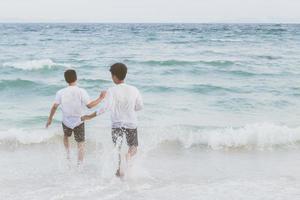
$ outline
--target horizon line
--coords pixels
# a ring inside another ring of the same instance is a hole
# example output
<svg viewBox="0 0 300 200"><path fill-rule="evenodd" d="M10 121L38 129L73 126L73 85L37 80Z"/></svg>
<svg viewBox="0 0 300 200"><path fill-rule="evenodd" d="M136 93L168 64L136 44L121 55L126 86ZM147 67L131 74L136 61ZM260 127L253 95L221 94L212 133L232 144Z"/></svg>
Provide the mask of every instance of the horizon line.
<svg viewBox="0 0 300 200"><path fill-rule="evenodd" d="M279 22L273 21L225 21L221 21L201 22L153 22L112 22L106 21L108 22L79 21L1 21L0 19L0 24L296 24L300 24L300 21L277 21Z"/></svg>

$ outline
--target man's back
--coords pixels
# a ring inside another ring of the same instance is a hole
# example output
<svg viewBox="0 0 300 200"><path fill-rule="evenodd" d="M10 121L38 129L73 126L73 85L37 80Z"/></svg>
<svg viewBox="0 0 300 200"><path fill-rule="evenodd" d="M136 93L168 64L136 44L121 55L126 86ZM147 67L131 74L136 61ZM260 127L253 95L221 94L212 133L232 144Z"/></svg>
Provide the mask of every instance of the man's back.
<svg viewBox="0 0 300 200"><path fill-rule="evenodd" d="M89 100L89 96L85 90L76 86L69 86L57 92L56 99L56 104L60 104L63 114L63 123L70 128L73 128L77 126L82 123L80 119L83 113L84 109L84 107L88 104Z"/></svg>
<svg viewBox="0 0 300 200"><path fill-rule="evenodd" d="M133 86L125 84L126 83L122 83L108 89L107 93L105 109L107 109L111 111L112 128L117 128L121 127L130 128L136 128L137 126L137 120L136 111L141 110L143 105L142 99L140 94L137 88ZM101 112L101 109L98 111Z"/></svg>

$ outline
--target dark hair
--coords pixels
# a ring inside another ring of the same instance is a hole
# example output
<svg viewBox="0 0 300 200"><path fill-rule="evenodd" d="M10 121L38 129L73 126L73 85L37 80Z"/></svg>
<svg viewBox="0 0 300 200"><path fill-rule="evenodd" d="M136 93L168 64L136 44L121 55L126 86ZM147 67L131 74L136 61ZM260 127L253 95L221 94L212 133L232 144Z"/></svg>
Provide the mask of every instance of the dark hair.
<svg viewBox="0 0 300 200"><path fill-rule="evenodd" d="M72 69L68 69L70 70L66 70L64 74L64 75L66 82L70 84L71 83L75 82L77 79L76 71Z"/></svg>
<svg viewBox="0 0 300 200"><path fill-rule="evenodd" d="M110 71L112 75L114 75L121 81L125 79L127 72L127 68L125 64L121 63L117 63L113 64L110 68Z"/></svg>

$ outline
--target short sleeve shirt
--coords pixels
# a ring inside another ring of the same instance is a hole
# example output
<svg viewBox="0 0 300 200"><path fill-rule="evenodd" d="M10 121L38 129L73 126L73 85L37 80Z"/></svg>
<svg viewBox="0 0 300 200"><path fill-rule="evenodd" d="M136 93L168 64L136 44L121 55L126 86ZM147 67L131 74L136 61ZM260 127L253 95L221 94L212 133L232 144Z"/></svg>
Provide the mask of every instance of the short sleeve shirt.
<svg viewBox="0 0 300 200"><path fill-rule="evenodd" d="M84 89L80 88L77 86L69 86L59 91L56 93L55 102L56 104L60 105L61 108L63 113L63 120L62 120L64 124L65 125L70 128L74 128L82 123L81 119L80 118L83 114L84 110L86 106L90 102L90 98L88 94Z"/></svg>

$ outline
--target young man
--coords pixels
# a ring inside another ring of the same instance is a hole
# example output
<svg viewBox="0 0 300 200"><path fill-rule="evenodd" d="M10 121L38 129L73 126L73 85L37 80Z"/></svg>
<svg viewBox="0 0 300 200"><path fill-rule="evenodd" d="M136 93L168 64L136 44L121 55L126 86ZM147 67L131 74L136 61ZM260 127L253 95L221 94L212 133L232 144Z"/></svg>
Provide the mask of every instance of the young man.
<svg viewBox="0 0 300 200"><path fill-rule="evenodd" d="M91 119L107 111L111 111L112 131L112 141L120 150L122 145L123 135L126 135L127 144L129 147L128 152L126 155L126 160L129 161L137 152L138 141L137 128L137 120L136 111L142 110L143 104L142 98L137 88L133 86L124 83L125 78L127 73L127 68L125 64L119 63L115 63L110 67L110 71L112 76L112 80L116 85L108 89L105 99L102 105L98 111L91 114L83 116L82 121ZM125 174L121 170L121 156L119 151L119 165L115 176L121 177Z"/></svg>
<svg viewBox="0 0 300 200"><path fill-rule="evenodd" d="M78 166L82 163L84 155L84 151L85 131L84 123L80 120L83 113L85 107L92 108L96 106L103 100L105 96L105 92L101 92L100 96L95 100L91 102L87 92L83 89L78 87L76 83L77 83L77 76L75 70L70 69L65 71L64 75L65 79L69 86L60 90L56 93L55 101L53 105L46 125L46 129L51 125L53 117L59 105L62 109L63 115L62 125L64 133L64 137L63 141L67 154L67 158L70 159L70 147L68 137L70 137L74 131L74 136L77 143L78 149Z"/></svg>

